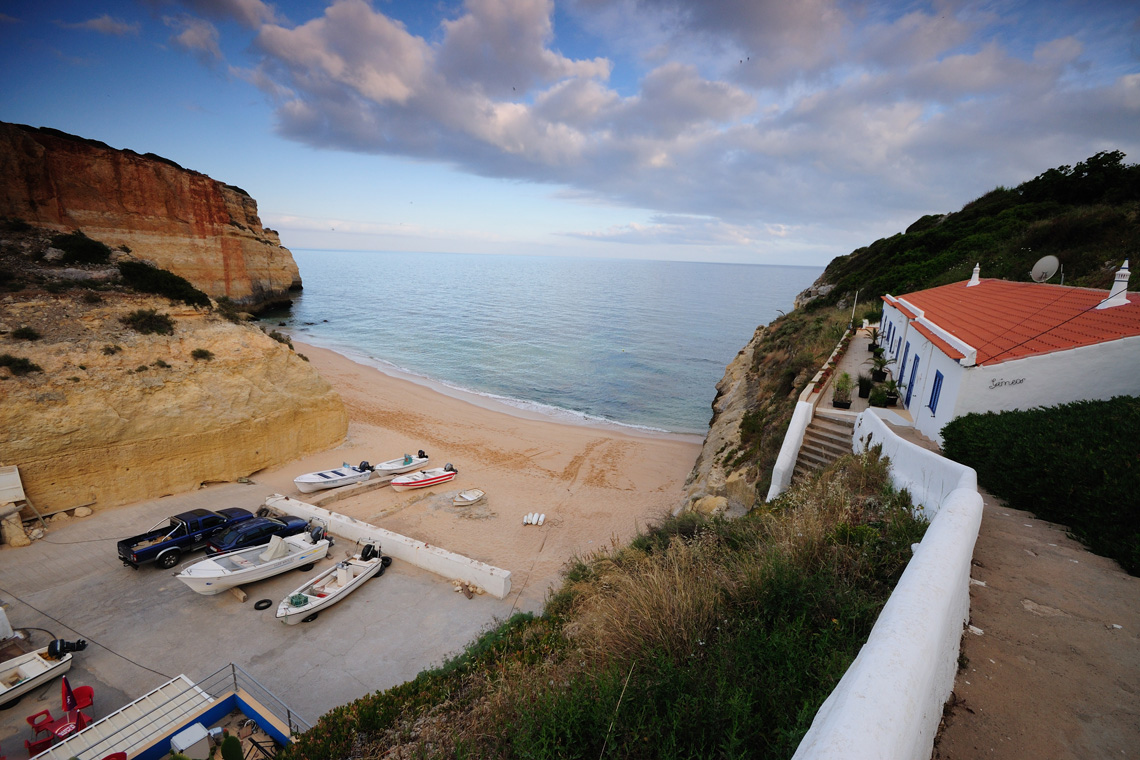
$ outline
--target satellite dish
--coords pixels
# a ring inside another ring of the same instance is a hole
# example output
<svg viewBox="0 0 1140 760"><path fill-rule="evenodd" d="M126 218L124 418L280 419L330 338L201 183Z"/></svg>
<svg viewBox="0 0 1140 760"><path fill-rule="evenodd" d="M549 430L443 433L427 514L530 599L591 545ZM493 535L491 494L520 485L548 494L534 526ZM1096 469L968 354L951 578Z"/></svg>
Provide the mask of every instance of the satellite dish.
<svg viewBox="0 0 1140 760"><path fill-rule="evenodd" d="M1033 281L1040 283L1045 282L1051 278L1057 271L1060 265L1059 259L1055 256L1051 255L1046 255L1037 261L1030 272L1030 276Z"/></svg>

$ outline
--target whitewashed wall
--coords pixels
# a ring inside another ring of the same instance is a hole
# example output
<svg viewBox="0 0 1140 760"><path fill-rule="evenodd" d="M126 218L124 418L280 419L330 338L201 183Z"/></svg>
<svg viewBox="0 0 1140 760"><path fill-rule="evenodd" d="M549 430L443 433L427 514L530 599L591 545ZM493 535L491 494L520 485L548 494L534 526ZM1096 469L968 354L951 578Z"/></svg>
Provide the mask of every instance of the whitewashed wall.
<svg viewBox="0 0 1140 760"><path fill-rule="evenodd" d="M962 630L969 617L969 582L972 554L981 520L982 506L974 471L900 439L870 410L858 416L853 446L857 452L865 445L883 444L884 453L891 458L891 476L897 487L905 487L933 520L871 632L870 637L831 695L827 698L793 757L797 760L929 760L944 704L952 691Z"/></svg>
<svg viewBox="0 0 1140 760"><path fill-rule="evenodd" d="M806 431L814 415L814 404L800 399L797 403L774 467L769 490L765 501L771 501L781 494L790 484Z"/></svg>
<svg viewBox="0 0 1140 760"><path fill-rule="evenodd" d="M1140 395L1140 337L1129 337L1105 343L1003 362L995 365L971 368L966 372L955 413L957 417L973 412L1020 410L1041 406L1051 406L1081 400L1104 400L1121 395Z"/></svg>

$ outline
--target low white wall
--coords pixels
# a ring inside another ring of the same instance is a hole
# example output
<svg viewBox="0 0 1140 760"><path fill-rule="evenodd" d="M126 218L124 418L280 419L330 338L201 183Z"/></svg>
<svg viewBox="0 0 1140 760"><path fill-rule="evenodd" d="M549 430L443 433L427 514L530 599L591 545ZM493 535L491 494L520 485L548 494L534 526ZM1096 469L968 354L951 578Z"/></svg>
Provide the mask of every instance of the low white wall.
<svg viewBox="0 0 1140 760"><path fill-rule="evenodd" d="M463 556L328 510L283 495L273 495L265 499L266 506L308 519L317 518L325 522L332 535L354 541L370 538L380 541L383 553L449 579L457 579L478 585L497 598L505 598L511 590L511 572Z"/></svg>
<svg viewBox="0 0 1140 760"><path fill-rule="evenodd" d="M773 470L772 479L765 501L771 501L781 494L789 486L806 431L813 417L815 404L800 399L797 404L787 430Z"/></svg>
<svg viewBox="0 0 1140 760"><path fill-rule="evenodd" d="M969 582L972 554L981 520L982 501L973 471L899 438L869 411L859 415L853 448L882 444L884 454L891 457L891 474L896 486L909 488L916 503L923 503L934 518L872 630L868 640L831 695L824 702L794 756L794 760L832 758L850 760L929 760L944 704L952 691L962 630L969 618Z"/></svg>

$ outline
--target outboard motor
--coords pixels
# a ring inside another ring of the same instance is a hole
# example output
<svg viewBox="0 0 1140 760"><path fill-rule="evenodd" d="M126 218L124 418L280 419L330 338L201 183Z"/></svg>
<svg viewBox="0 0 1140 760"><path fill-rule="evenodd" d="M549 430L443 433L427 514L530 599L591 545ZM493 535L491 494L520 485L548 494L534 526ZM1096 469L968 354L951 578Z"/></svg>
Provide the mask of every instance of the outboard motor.
<svg viewBox="0 0 1140 760"><path fill-rule="evenodd" d="M418 451L418 458L427 458L427 455L424 450L422 450L422 449Z"/></svg>
<svg viewBox="0 0 1140 760"><path fill-rule="evenodd" d="M88 641L80 639L74 642L61 639L54 639L48 645L48 650L47 654L49 659L58 660L68 653L77 652L86 649Z"/></svg>
<svg viewBox="0 0 1140 760"><path fill-rule="evenodd" d="M314 544L324 539L326 532L324 525L316 525L310 532L310 536Z"/></svg>
<svg viewBox="0 0 1140 760"><path fill-rule="evenodd" d="M457 472L454 467L451 463L446 463L443 469L448 472Z"/></svg>
<svg viewBox="0 0 1140 760"><path fill-rule="evenodd" d="M358 469L361 471L371 471L372 469L370 463L366 460L360 462Z"/></svg>

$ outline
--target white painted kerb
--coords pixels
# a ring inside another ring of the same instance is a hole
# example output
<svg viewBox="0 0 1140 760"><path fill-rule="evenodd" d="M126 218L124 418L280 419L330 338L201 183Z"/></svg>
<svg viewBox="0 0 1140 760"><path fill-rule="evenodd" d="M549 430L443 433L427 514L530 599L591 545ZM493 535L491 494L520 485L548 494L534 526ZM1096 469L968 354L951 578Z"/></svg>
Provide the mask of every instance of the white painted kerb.
<svg viewBox="0 0 1140 760"><path fill-rule="evenodd" d="M867 760L929 760L944 704L952 691L961 636L969 615L969 582L972 554L981 520L982 501L973 471L899 438L870 411L860 414L852 447L861 450L861 439L883 445L883 452L891 457L891 477L897 486L910 488L916 503L923 503L933 519L861 651L816 716L792 760L822 759Z"/></svg>
<svg viewBox="0 0 1140 760"><path fill-rule="evenodd" d="M283 495L275 494L265 499L266 506L308 519L317 518L325 522L330 533L355 542L369 537L380 541L383 553L449 579L458 579L480 586L493 596L503 599L511 592L511 572L463 556L328 510Z"/></svg>

